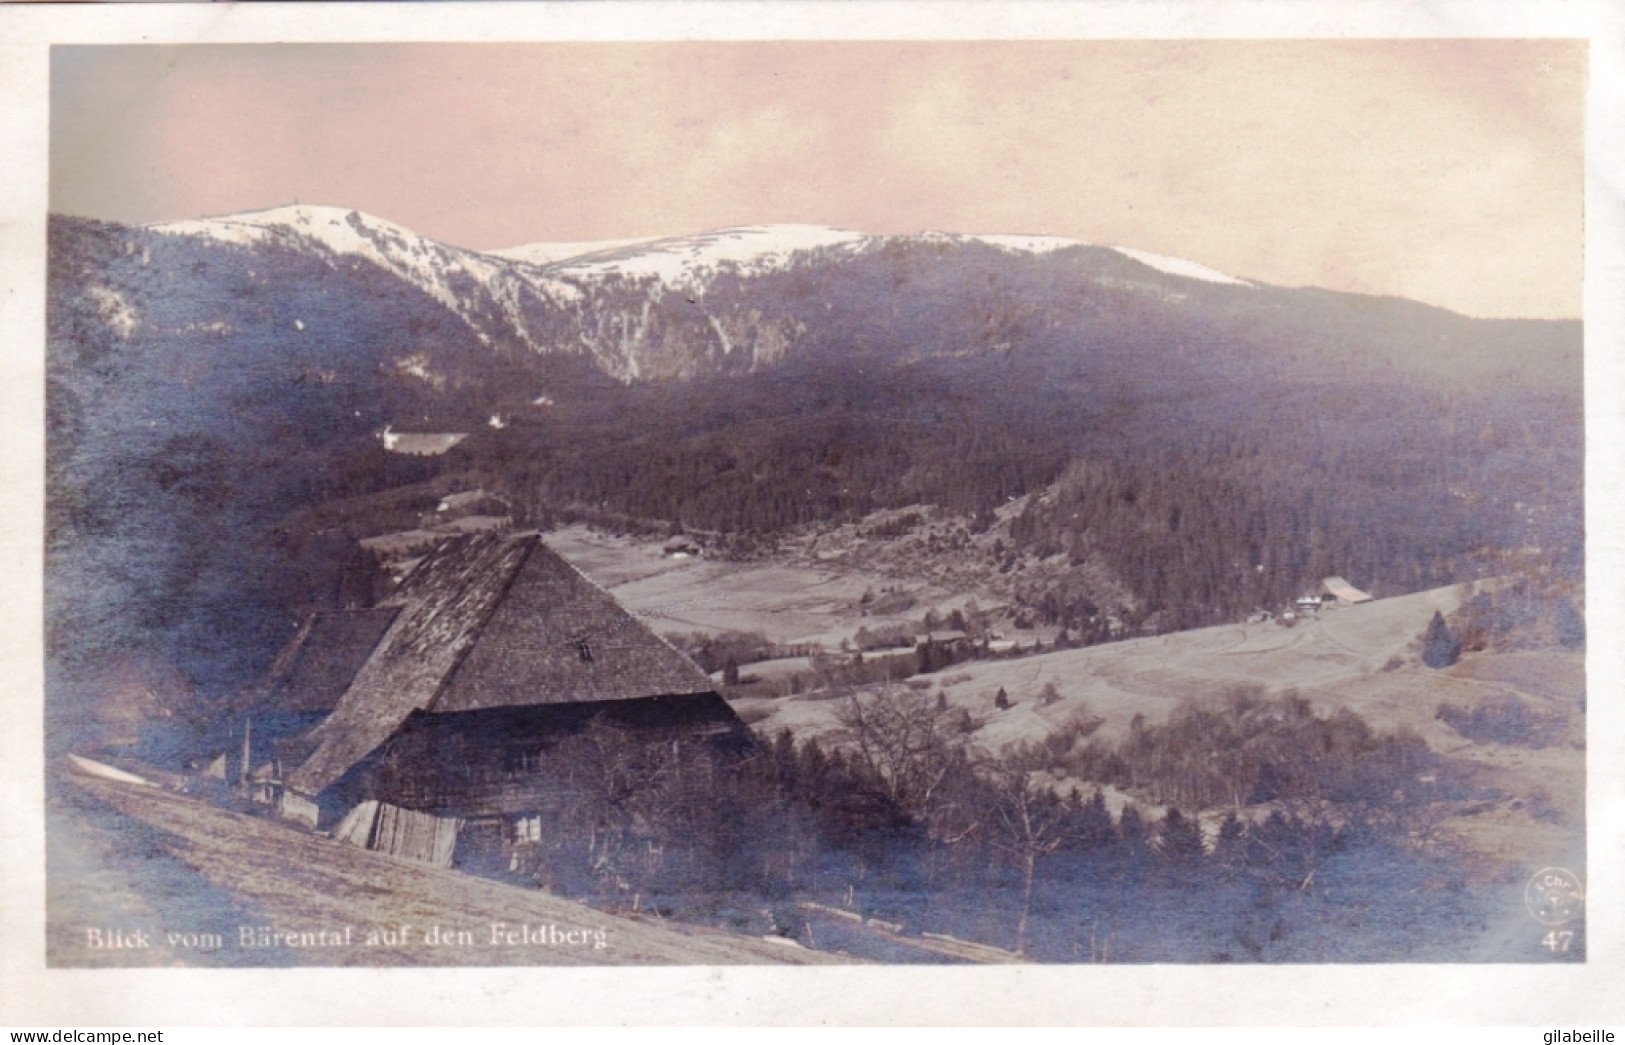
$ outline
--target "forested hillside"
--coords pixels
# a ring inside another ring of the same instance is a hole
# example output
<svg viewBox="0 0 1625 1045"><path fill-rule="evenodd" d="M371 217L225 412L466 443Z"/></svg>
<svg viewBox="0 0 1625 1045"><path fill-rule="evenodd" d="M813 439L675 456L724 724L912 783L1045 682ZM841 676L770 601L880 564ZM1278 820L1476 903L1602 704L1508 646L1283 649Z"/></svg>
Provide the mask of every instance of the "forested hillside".
<svg viewBox="0 0 1625 1045"><path fill-rule="evenodd" d="M515 290L534 268L485 258L493 283L420 283L364 257L291 235L245 244L61 218L52 220L50 261L48 626L54 663L67 666L107 649L145 649L172 661L207 692L225 692L261 671L297 608L321 601L347 554L341 543L290 523L307 507L436 477L497 491L538 526L569 515L750 537L735 547L769 548L778 533L860 519L878 509L932 504L961 517L964 533L986 532L997 510L1021 502L996 565L1053 560L1102 566L1131 594L1135 615L1165 629L1222 620L1289 597L1331 572L1388 595L1498 571L1512 552L1577 574L1582 546L1580 331L1577 323L1472 320L1411 302L1181 278L1097 246L1022 252L955 237L873 237L858 247L804 251L765 271L725 265L680 290L649 277L552 274L553 296ZM450 454L422 459L385 453L378 435L386 429L470 433ZM1030 608L1047 621L1077 621L1095 612L1093 591L1056 584L1032 589ZM453 310L440 297L460 286L470 303ZM950 537L937 553L965 553Z"/></svg>

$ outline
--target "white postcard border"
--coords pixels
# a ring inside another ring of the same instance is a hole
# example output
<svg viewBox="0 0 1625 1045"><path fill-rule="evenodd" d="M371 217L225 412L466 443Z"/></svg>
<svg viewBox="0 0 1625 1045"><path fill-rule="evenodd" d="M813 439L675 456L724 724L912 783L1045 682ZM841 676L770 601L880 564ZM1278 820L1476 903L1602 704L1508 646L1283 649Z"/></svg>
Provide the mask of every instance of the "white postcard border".
<svg viewBox="0 0 1625 1045"><path fill-rule="evenodd" d="M0 375L0 407L9 425L9 452L0 456L0 550L5 562L4 701L9 726L0 736L0 1025L817 1024L1169 1024L1176 1025L1473 1023L1576 1026L1625 1022L1625 925L1619 900L1625 877L1625 585L1625 458L1625 350L1625 8L1602 2L1273 3L999 2L769 3L104 5L0 8ZM1325 37L1582 37L1590 40L1586 204L1586 305L1589 772L1588 962L1582 966L1142 966L559 969L47 970L43 963L42 581L44 271L48 46L54 43L484 40L1227 38Z"/></svg>

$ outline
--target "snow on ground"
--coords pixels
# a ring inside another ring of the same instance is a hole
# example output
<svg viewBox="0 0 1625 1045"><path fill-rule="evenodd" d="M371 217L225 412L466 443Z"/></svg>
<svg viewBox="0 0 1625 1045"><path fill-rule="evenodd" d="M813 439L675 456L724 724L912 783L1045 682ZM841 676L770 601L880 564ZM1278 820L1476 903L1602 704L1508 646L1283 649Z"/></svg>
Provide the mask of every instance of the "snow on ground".
<svg viewBox="0 0 1625 1045"><path fill-rule="evenodd" d="M974 235L966 238L1011 251L1027 253L1047 253L1072 247L1089 246L1081 241L1063 237L1032 235Z"/></svg>
<svg viewBox="0 0 1625 1045"><path fill-rule="evenodd" d="M1113 250L1131 259L1163 272L1184 277L1210 282L1244 286L1251 286L1252 284L1216 270L1189 260L1121 246L1113 246Z"/></svg>
<svg viewBox="0 0 1625 1045"><path fill-rule="evenodd" d="M592 278L615 274L636 278L654 277L671 288L690 286L702 273L732 264L747 272L766 271L781 265L795 253L822 248L857 248L872 238L865 234L818 225L781 224L732 228L692 236L634 242L628 247L597 252L559 262L548 268L551 275L578 278ZM536 248L521 247L501 252L497 256L513 257Z"/></svg>
<svg viewBox="0 0 1625 1045"><path fill-rule="evenodd" d="M252 245L270 238L272 234L271 230L262 225L230 218L203 218L148 225L151 230L170 235L206 237L217 241L241 245Z"/></svg>
<svg viewBox="0 0 1625 1045"><path fill-rule="evenodd" d="M576 242L543 242L502 249L483 251L486 255L512 261L541 266L603 253L624 250L631 247L657 242L653 237Z"/></svg>
<svg viewBox="0 0 1625 1045"><path fill-rule="evenodd" d="M550 267L551 274L575 277L594 277L613 273L636 277L656 277L672 288L689 285L702 273L730 263L752 273L776 268L797 252L832 247L859 250L883 238L826 226L802 224L776 224L733 228L691 236L660 239L632 239L574 243L541 243L487 252L490 256ZM939 232L923 232L904 239L961 243L978 242L1019 253L1045 253L1086 244L1064 237L1032 235L969 235Z"/></svg>
<svg viewBox="0 0 1625 1045"><path fill-rule="evenodd" d="M293 205L214 218L194 219L148 226L159 233L207 237L221 242L248 245L293 238L313 241L341 256L359 256L415 284L478 328L476 316L458 285L467 279L486 288L523 338L532 341L525 325L519 291L521 285L546 298L562 302L580 297L578 288L555 280L517 275L504 259L439 243L394 223L351 209L321 206Z"/></svg>
<svg viewBox="0 0 1625 1045"><path fill-rule="evenodd" d="M350 209L323 206L293 205L212 218L193 219L150 226L156 231L172 234L204 236L225 242L251 244L274 238L280 234L291 233L315 240L336 253L361 255L395 268L404 263L397 252L387 255L377 246L380 240L400 245L406 256L416 258L436 249L438 245L399 225ZM427 275L428 269L419 265L419 275Z"/></svg>
<svg viewBox="0 0 1625 1045"><path fill-rule="evenodd" d="M555 300L575 300L580 292L571 282L614 275L656 279L672 289L690 288L708 274L730 265L750 274L779 268L798 252L833 248L856 252L884 238L812 223L743 226L688 236L531 244L480 253L437 243L391 222L346 208L295 205L212 218L192 219L149 226L162 233L205 237L245 246L292 235L316 241L337 254L363 257L417 284L456 311L464 305L452 288L454 276L466 276L489 289L522 330L516 282ZM1087 244L1059 236L925 232L909 238L925 241L978 242L1013 252L1039 254ZM1120 254L1169 274L1212 282L1245 286L1252 284L1195 262L1127 247L1114 247ZM516 272L510 262L545 268L546 274Z"/></svg>
<svg viewBox="0 0 1625 1045"><path fill-rule="evenodd" d="M782 224L743 226L683 237L533 244L484 253L442 244L386 220L338 207L295 205L219 217L185 220L148 226L159 233L206 238L250 247L261 243L317 244L338 256L361 258L414 284L461 317L488 344L492 336L489 312L494 305L518 337L540 351L545 346L525 321L532 296L559 306L579 302L592 282L614 277L656 281L669 290L692 292L729 267L747 276L782 269L799 255L816 250L854 256L892 239L822 225ZM919 242L982 243L1008 252L1038 255L1085 244L1058 236L925 232L900 239ZM1119 246L1118 253L1164 272L1184 277L1243 286L1250 284L1193 262ZM638 377L639 361L635 353L624 361L623 376ZM483 287L484 295L469 295L469 286Z"/></svg>

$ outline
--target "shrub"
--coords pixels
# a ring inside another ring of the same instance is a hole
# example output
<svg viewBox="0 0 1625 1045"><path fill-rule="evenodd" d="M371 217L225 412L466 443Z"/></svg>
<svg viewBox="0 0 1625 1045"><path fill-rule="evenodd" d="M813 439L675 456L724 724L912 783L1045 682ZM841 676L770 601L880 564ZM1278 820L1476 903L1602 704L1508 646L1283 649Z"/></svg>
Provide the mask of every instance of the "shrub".
<svg viewBox="0 0 1625 1045"><path fill-rule="evenodd" d="M1462 736L1473 741L1540 748L1557 742L1567 733L1568 719L1561 711L1543 712L1518 698L1509 695L1490 699L1471 708L1442 704L1437 708L1436 717Z"/></svg>

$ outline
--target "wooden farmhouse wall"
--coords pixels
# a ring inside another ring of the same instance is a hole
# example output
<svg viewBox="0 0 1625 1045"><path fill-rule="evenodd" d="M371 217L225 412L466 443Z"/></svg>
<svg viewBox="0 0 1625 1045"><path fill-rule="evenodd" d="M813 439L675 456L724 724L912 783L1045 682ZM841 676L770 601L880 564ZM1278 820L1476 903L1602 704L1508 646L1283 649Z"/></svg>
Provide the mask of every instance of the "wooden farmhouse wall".
<svg viewBox="0 0 1625 1045"><path fill-rule="evenodd" d="M630 701L522 706L445 714L415 714L362 768L364 795L410 809L463 818L510 816L553 809L571 801L571 792L584 785L582 774L603 772L599 759L636 760L638 746L660 744L748 745L748 734L718 695L711 693ZM568 741L596 728L605 730L593 757L561 762L570 753Z"/></svg>

